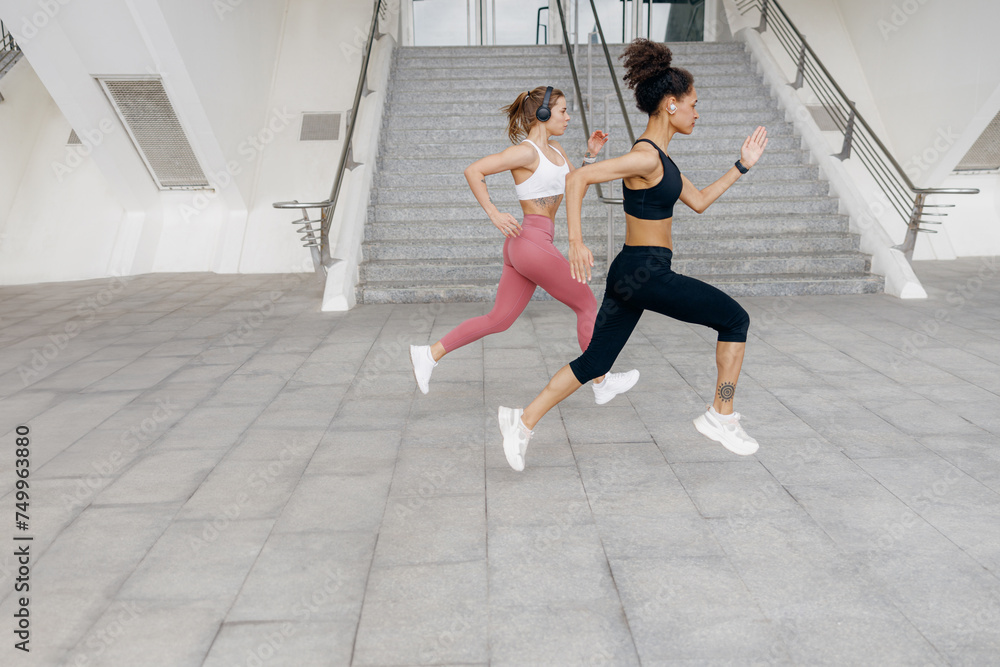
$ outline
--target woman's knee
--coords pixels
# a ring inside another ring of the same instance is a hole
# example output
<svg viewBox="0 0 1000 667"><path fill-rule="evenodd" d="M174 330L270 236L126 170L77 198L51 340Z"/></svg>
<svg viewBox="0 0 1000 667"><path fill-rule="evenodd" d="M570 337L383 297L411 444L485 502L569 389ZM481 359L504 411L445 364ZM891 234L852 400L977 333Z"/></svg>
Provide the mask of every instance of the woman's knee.
<svg viewBox="0 0 1000 667"><path fill-rule="evenodd" d="M750 317L746 310L736 302L736 310L725 327L719 330L719 341L728 342L746 342L750 323Z"/></svg>
<svg viewBox="0 0 1000 667"><path fill-rule="evenodd" d="M609 362L605 359L599 358L595 355L590 355L586 352L571 363L570 367L579 382L583 384L589 381L602 376L609 372L613 364L613 361Z"/></svg>

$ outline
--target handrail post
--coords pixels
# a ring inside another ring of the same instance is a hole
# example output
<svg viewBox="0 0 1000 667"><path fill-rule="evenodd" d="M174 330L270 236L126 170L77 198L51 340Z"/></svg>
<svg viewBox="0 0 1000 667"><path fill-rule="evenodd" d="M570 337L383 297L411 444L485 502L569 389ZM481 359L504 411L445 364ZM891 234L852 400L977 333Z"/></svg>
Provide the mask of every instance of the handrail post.
<svg viewBox="0 0 1000 667"><path fill-rule="evenodd" d="M761 15L760 22L756 29L759 33L763 33L767 30L768 10L769 0L762 0Z"/></svg>
<svg viewBox="0 0 1000 667"><path fill-rule="evenodd" d="M853 102L848 101L850 108L850 113L848 119L844 137L844 141L840 152L834 156L842 161L850 157L852 145L855 122L856 112Z"/></svg>
<svg viewBox="0 0 1000 667"><path fill-rule="evenodd" d="M792 85L793 89L799 89L802 87L804 80L804 72L806 52L805 43L803 42L800 48L796 76L796 78Z"/></svg>
<svg viewBox="0 0 1000 667"><path fill-rule="evenodd" d="M919 218L925 197L925 193L917 193L915 200L907 226L907 232L903 242L898 248L905 256L908 261L912 261L912 257L915 246L917 234L919 230Z"/></svg>

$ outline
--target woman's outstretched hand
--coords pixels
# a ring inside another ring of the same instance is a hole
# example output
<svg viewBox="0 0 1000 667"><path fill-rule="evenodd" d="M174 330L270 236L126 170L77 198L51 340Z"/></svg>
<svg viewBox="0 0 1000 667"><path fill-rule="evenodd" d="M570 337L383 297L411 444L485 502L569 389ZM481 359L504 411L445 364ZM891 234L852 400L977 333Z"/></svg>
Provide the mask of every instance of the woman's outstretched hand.
<svg viewBox="0 0 1000 667"><path fill-rule="evenodd" d="M599 130L595 130L590 137L588 141L588 151L591 156L596 156L603 147L609 138L609 135Z"/></svg>
<svg viewBox="0 0 1000 667"><path fill-rule="evenodd" d="M582 241L570 242L569 249L569 259L572 277L579 282L586 283L590 281L591 277L591 268L594 264L592 253Z"/></svg>
<svg viewBox="0 0 1000 667"><path fill-rule="evenodd" d="M490 216L491 222L508 238L513 238L519 236L521 231L521 226L513 215L502 212L498 212Z"/></svg>
<svg viewBox="0 0 1000 667"><path fill-rule="evenodd" d="M762 126L758 126L755 130L745 141L741 149L741 154L740 161L746 168L750 168L757 162L768 142L766 133L766 129Z"/></svg>

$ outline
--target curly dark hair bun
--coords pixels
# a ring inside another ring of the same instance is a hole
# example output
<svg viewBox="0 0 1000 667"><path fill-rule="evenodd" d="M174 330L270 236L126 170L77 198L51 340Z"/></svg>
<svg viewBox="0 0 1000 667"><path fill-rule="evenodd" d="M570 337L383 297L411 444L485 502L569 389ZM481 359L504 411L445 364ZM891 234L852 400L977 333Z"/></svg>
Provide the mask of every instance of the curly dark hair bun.
<svg viewBox="0 0 1000 667"><path fill-rule="evenodd" d="M630 89L634 90L638 109L649 115L657 115L661 101L668 96L683 97L692 89L694 78L686 69L671 67L672 51L664 44L650 41L644 38L637 38L626 47L619 59L623 60L626 71L623 79Z"/></svg>

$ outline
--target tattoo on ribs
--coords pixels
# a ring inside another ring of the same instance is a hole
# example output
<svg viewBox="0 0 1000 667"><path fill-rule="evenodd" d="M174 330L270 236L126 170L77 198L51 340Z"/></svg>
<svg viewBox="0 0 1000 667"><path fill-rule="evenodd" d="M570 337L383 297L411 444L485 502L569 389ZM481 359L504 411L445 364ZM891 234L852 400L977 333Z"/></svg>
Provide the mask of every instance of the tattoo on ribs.
<svg viewBox="0 0 1000 667"><path fill-rule="evenodd" d="M531 200L538 205L546 208L555 204L559 201L561 195L553 195L555 196L542 197Z"/></svg>
<svg viewBox="0 0 1000 667"><path fill-rule="evenodd" d="M735 392L735 384L727 382L721 384L718 390L719 398L724 402L728 402L733 399Z"/></svg>

